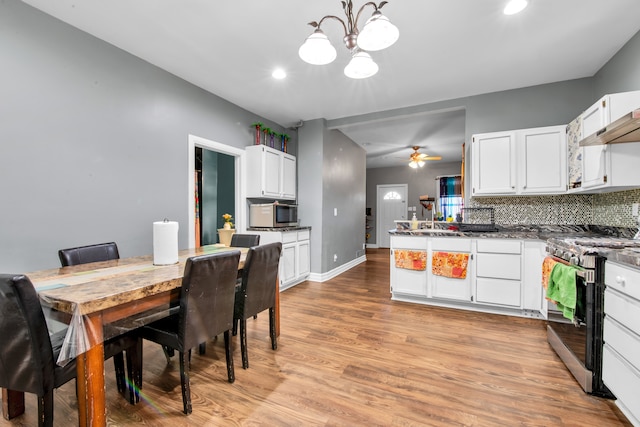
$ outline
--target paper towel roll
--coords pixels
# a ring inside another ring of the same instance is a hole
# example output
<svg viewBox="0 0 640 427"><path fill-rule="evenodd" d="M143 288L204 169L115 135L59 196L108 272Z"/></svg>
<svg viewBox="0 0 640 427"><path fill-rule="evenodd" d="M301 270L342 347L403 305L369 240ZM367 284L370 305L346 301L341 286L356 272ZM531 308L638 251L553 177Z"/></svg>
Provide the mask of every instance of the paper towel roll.
<svg viewBox="0 0 640 427"><path fill-rule="evenodd" d="M178 231L179 227L178 222L165 220L163 221L158 221L153 223L153 245L154 265L166 265L178 263Z"/></svg>

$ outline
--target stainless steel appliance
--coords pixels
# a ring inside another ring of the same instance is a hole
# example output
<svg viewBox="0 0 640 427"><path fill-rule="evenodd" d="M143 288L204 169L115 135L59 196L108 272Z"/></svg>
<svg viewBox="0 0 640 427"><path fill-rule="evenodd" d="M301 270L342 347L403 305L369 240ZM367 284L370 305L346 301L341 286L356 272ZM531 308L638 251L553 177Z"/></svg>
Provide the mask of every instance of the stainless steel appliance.
<svg viewBox="0 0 640 427"><path fill-rule="evenodd" d="M298 206L278 203L270 203L268 204L254 204L250 205L250 211L249 226L253 228L268 228L291 227L298 226Z"/></svg>
<svg viewBox="0 0 640 427"><path fill-rule="evenodd" d="M607 254L612 250L640 246L640 242L635 240L620 238L592 237L577 237L573 238L548 239L546 252L557 261L577 266L577 293L578 305L582 304L584 310L576 314L575 323L566 320L559 311L550 308L548 314L547 337L550 344L582 387L585 392L602 397L614 397L602 381L603 324L604 318L604 268Z"/></svg>

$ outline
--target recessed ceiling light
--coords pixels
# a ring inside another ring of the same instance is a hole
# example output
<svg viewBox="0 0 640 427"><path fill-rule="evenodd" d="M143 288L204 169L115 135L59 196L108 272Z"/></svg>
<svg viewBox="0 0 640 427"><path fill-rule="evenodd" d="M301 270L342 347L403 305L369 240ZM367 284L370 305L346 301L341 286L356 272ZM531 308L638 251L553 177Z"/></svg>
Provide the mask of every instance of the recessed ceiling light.
<svg viewBox="0 0 640 427"><path fill-rule="evenodd" d="M272 74L272 77L276 79L282 79L286 78L287 74L286 73L283 69L279 68L278 68L274 70Z"/></svg>
<svg viewBox="0 0 640 427"><path fill-rule="evenodd" d="M503 13L506 15L512 15L520 12L526 8L529 2L528 0L510 0L508 4L504 7Z"/></svg>

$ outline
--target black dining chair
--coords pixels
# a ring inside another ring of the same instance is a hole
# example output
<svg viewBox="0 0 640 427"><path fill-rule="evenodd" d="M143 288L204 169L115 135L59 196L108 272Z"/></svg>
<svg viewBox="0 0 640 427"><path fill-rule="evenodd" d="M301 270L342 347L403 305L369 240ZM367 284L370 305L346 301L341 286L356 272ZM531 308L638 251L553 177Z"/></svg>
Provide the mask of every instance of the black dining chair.
<svg viewBox="0 0 640 427"><path fill-rule="evenodd" d="M253 247L249 249L244 265L241 286L236 291L234 309L234 334L239 324L243 369L249 368L247 347L246 324L246 319L268 309L269 313L269 324L270 336L273 350L277 350L277 343L275 319L275 300L278 290L278 269L282 245L278 242Z"/></svg>
<svg viewBox="0 0 640 427"><path fill-rule="evenodd" d="M134 404L139 401L139 395L135 387L141 387L141 371L136 367L135 363L139 358L134 354L141 351L142 341L132 334L125 334L111 339L108 343L113 347L120 346L127 354L127 370L129 381L125 375L124 355L122 351L113 356L117 388L120 393L124 395L127 386L129 390L129 397L130 403ZM110 242L63 249L59 250L58 254L62 267L72 266L95 262L114 260L119 259L119 252L116 242Z"/></svg>
<svg viewBox="0 0 640 427"><path fill-rule="evenodd" d="M252 234L233 234L230 245L230 247L236 247L249 248L254 246L258 246L260 242L260 235ZM237 275L236 283L236 287L239 288L241 284L242 278L242 270L238 270ZM201 343L199 346L199 354L205 354L206 350L206 343ZM257 314L253 317L257 319Z"/></svg>
<svg viewBox="0 0 640 427"><path fill-rule="evenodd" d="M230 247L238 247L249 248L254 246L258 246L260 242L260 235L252 234L233 234L231 240Z"/></svg>
<svg viewBox="0 0 640 427"><path fill-rule="evenodd" d="M38 426L53 426L54 404L53 391L76 377L76 358L64 366L55 364L61 350L66 330L49 335L45 317L36 291L30 279L23 275L0 274L0 387L20 392L37 394L38 400ZM118 342L114 344L105 343L105 359L123 351Z"/></svg>
<svg viewBox="0 0 640 427"><path fill-rule="evenodd" d="M226 251L218 253L202 255L187 259L180 294L178 313L156 321L137 330L140 337L174 349L179 352L181 382L184 414L190 414L192 410L188 365L191 353L191 349L223 332L224 335L228 382L233 383L235 378L230 338L230 332L232 328L236 277L240 258L240 251ZM138 363L142 367L142 359Z"/></svg>

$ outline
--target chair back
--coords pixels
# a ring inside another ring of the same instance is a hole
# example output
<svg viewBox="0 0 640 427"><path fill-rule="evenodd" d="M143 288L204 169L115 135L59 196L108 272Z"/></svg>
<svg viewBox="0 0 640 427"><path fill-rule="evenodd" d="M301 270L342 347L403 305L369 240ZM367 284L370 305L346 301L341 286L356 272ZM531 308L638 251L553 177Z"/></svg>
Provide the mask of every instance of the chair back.
<svg viewBox="0 0 640 427"><path fill-rule="evenodd" d="M240 247L249 248L254 246L258 246L260 241L260 235L250 234L233 234L231 240L230 247Z"/></svg>
<svg viewBox="0 0 640 427"><path fill-rule="evenodd" d="M278 291L278 283L277 285L279 262L283 244L279 242L253 247L249 249L243 270L241 292L245 296L236 306L240 313L236 313L236 317L248 317L275 306L275 296Z"/></svg>
<svg viewBox="0 0 640 427"><path fill-rule="evenodd" d="M225 251L225 252L203 255L189 258L186 262L180 297L180 309L178 331L179 338L183 343L185 349L193 348L215 336L225 331L232 329L236 279L240 257L240 251Z"/></svg>
<svg viewBox="0 0 640 427"><path fill-rule="evenodd" d="M63 267L95 262L119 259L119 253L116 243L111 242L109 243L104 243L65 249L59 250L58 253L61 264Z"/></svg>
<svg viewBox="0 0 640 427"><path fill-rule="evenodd" d="M0 387L18 391L32 393L42 396L54 388L54 357L45 319L38 296L32 283L25 275L0 274Z"/></svg>

